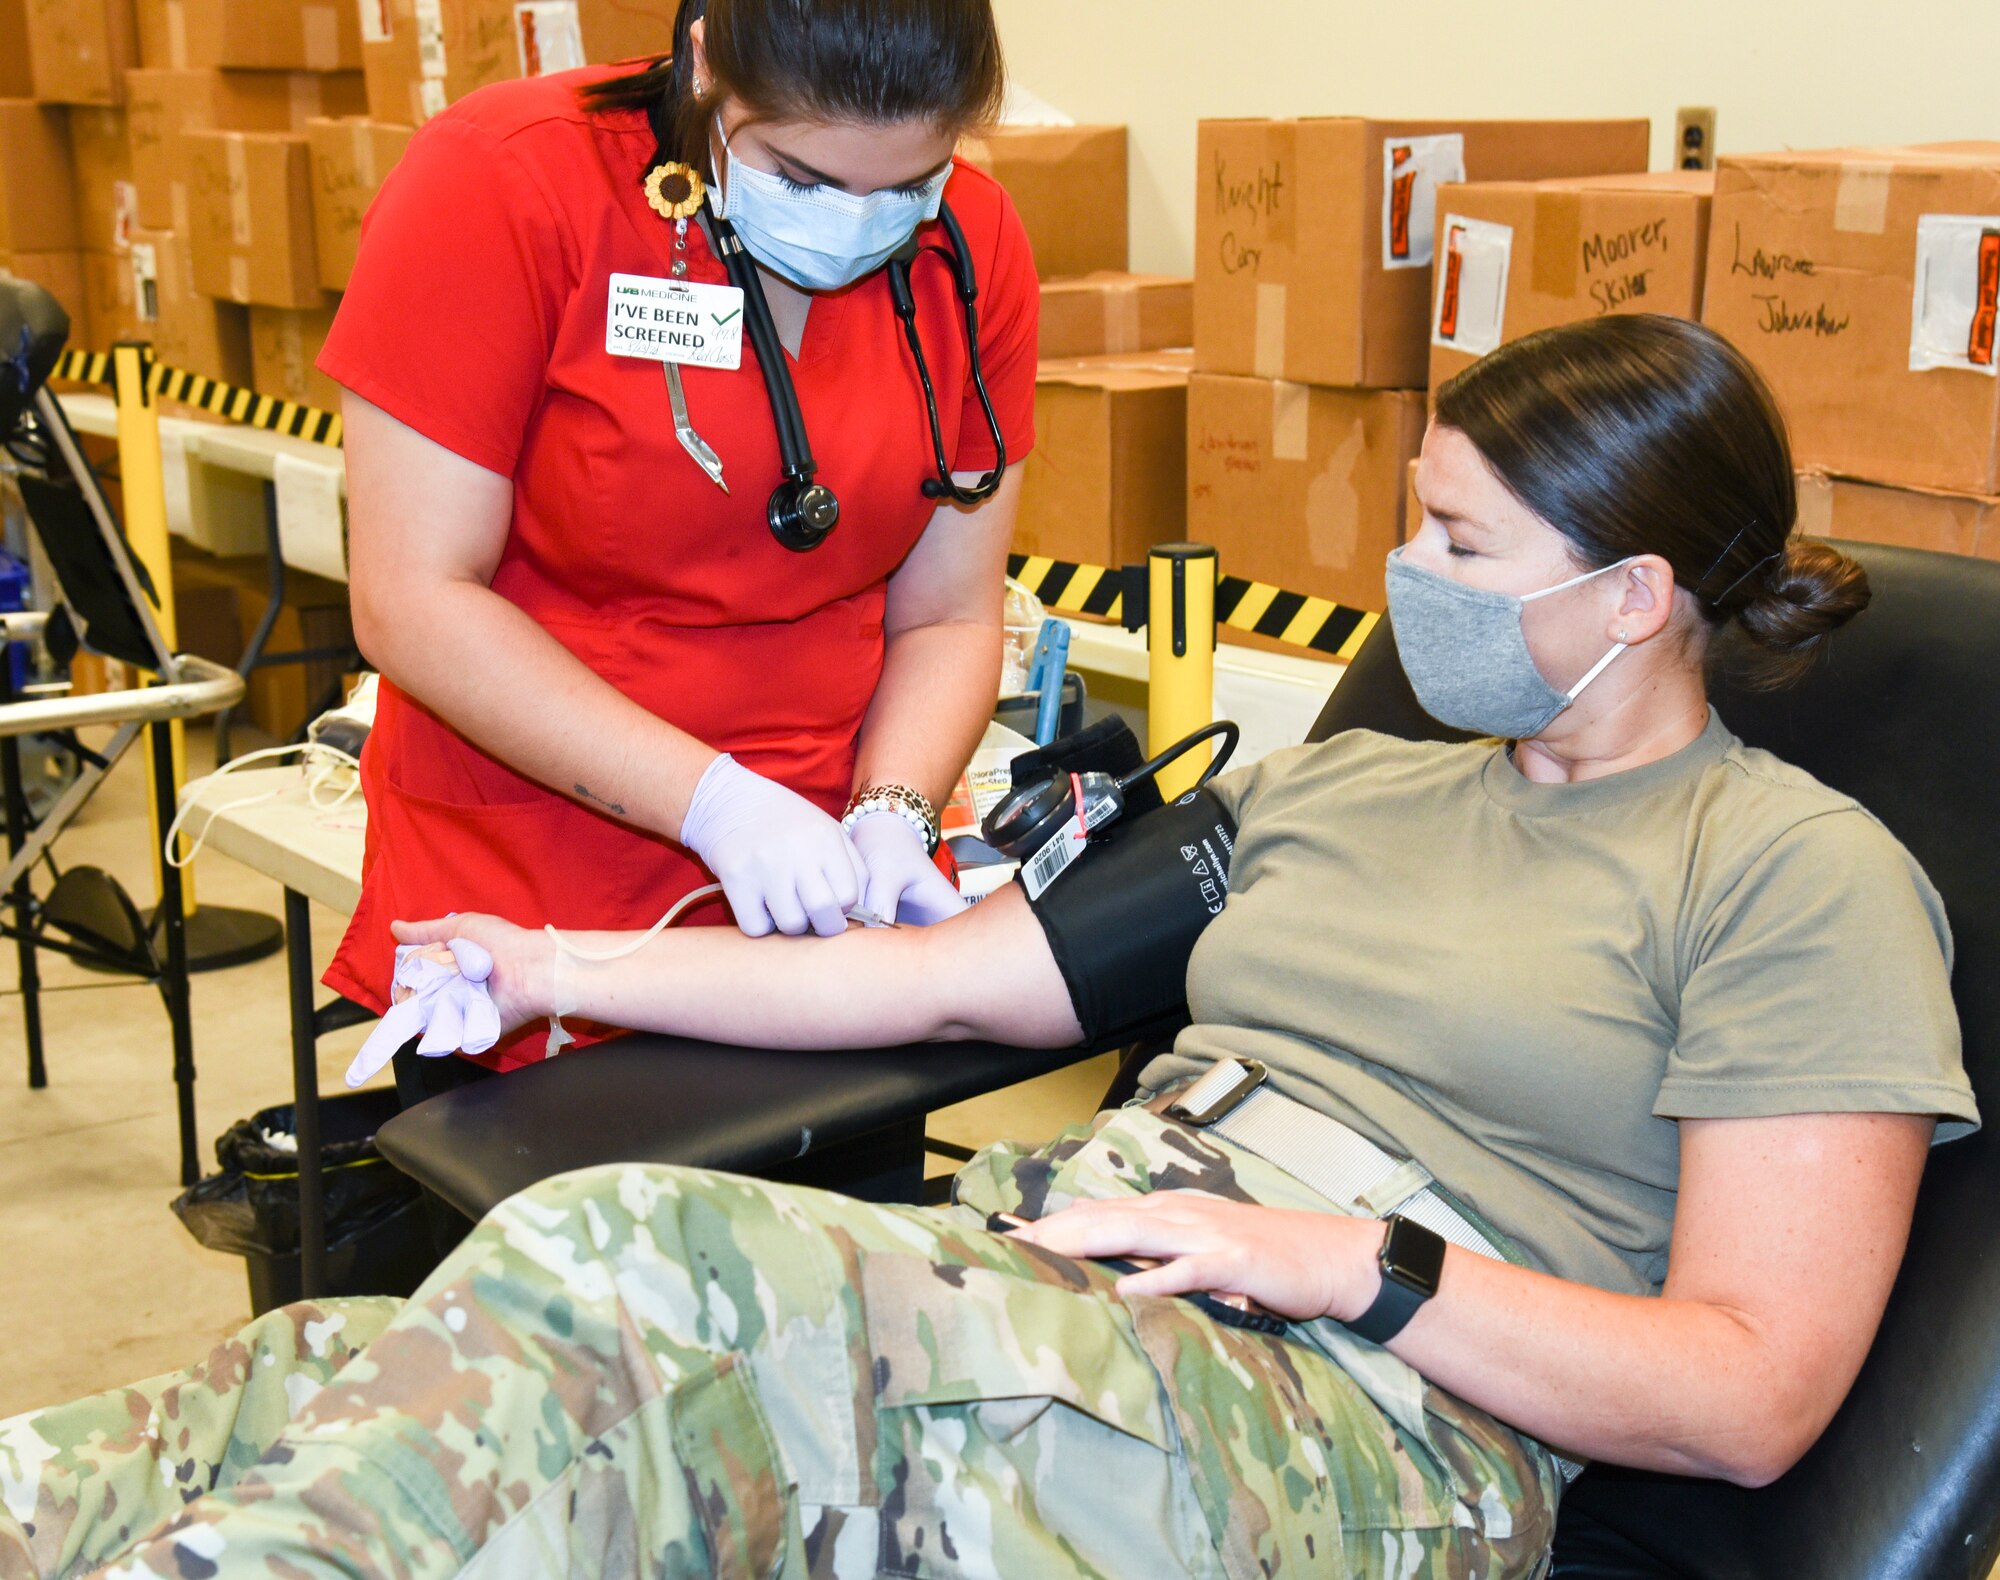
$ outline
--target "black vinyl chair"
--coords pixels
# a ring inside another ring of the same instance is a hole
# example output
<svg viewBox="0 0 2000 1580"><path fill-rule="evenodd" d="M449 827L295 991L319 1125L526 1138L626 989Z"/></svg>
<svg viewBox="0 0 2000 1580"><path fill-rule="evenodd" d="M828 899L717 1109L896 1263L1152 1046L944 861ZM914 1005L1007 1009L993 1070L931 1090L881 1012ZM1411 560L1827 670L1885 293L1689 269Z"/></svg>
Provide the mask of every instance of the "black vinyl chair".
<svg viewBox="0 0 2000 1580"><path fill-rule="evenodd" d="M1988 1131L1940 1150L1926 1173L1908 1253L1875 1347L1846 1403L1816 1447L1787 1475L1763 1490L1594 1466L1567 1493L1560 1525L1555 1575L1581 1580L1984 1580L2000 1552L2000 1247L2000 1142ZM681 1162L770 1174L821 1163L829 1185L849 1172L872 1194L911 1200L912 1167L874 1168L884 1137L898 1157L921 1145L922 1115L949 1102L1057 1067L1080 1056L975 1045L812 1055L731 1048L673 1038L633 1037L431 1100L392 1120L378 1138L390 1160L475 1217L520 1188L564 1169L613 1160ZM1867 565L1877 598L1800 688L1770 695L1719 682L1715 702L1734 730L1867 804L1917 856L1945 897L1957 944L1954 990L1965 1034L1965 1061L1984 1111L2000 1120L2000 564L1879 546L1845 545ZM1415 705L1385 620L1358 654L1312 732L1315 739L1356 727L1421 739L1452 739Z"/></svg>

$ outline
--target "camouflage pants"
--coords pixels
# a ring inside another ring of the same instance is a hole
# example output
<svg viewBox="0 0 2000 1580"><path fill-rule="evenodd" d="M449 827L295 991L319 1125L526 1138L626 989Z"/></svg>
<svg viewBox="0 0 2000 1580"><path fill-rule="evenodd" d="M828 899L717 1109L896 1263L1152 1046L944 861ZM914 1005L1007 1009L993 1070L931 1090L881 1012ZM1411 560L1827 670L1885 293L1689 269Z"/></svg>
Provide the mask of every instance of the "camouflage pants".
<svg viewBox="0 0 2000 1580"><path fill-rule="evenodd" d="M1077 1198L1185 1186L1280 1205L1325 1205L1262 1161L1129 1108L1032 1152L990 1148L960 1174L958 1206L937 1210L876 1207L808 1190L689 1170L614 1165L551 1180L499 1207L391 1320L394 1302L331 1303L272 1314L199 1371L0 1425L0 1577L75 1573L118 1557L113 1576L918 1576L1373 1576L1448 1580L1542 1574L1559 1485L1549 1455L1330 1322L1303 1325L1281 1340L1220 1326L1183 1300L1118 1300L1107 1274L983 1232L984 1214L1001 1207L1038 1215Z"/></svg>

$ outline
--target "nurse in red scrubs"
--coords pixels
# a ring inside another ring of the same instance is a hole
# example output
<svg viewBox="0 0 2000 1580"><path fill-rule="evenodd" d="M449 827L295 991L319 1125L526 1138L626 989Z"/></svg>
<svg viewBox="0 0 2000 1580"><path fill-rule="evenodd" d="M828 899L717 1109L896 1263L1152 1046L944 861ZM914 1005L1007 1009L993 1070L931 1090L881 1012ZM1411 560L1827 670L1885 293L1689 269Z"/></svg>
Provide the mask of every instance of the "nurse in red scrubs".
<svg viewBox="0 0 2000 1580"><path fill-rule="evenodd" d="M928 922L956 908L956 892L934 863L935 816L990 716L1000 664L1002 576L1021 472L971 503L937 495L939 444L884 260L918 245L907 276L951 478L967 486L1031 447L1038 289L1027 240L1007 196L989 177L952 159L957 138L997 109L1003 65L987 0L684 0L670 60L507 83L476 92L420 130L368 215L359 262L319 366L343 385L356 637L385 680L362 771L370 815L362 901L325 980L346 996L385 1009L394 959L390 920L480 910L585 930L643 928L696 886L720 880L730 908L697 907L750 933L840 930L852 908ZM773 400L749 336L727 366L729 277L712 238L733 231L753 263L818 474L839 501L839 524L813 549L782 541L766 517L783 465ZM639 301L675 301L717 321L719 344L683 354L667 327L613 332L635 282ZM978 345L993 421L980 402L940 205L954 215L978 289ZM537 1036L502 1044L482 1062L501 1070L544 1056ZM413 1070L420 1091L457 1079Z"/></svg>

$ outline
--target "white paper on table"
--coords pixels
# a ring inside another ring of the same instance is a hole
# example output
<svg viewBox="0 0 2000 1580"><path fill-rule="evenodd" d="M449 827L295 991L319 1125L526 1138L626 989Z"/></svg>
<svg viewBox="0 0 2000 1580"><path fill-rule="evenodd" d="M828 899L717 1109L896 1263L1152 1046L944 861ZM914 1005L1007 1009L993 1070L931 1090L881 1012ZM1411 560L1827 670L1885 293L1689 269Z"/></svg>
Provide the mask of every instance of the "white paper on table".
<svg viewBox="0 0 2000 1580"><path fill-rule="evenodd" d="M1440 265L1436 272L1431 344L1482 357L1502 344L1507 286L1511 260L1512 227L1447 213L1442 222Z"/></svg>
<svg viewBox="0 0 2000 1580"><path fill-rule="evenodd" d="M341 465L282 453L276 458L275 479L281 557L286 565L344 583L347 578Z"/></svg>
<svg viewBox="0 0 2000 1580"><path fill-rule="evenodd" d="M2000 373L2000 356L1996 356L1996 316L2000 316L2000 217L1926 214L1918 219L1909 366L1913 372L1956 367L1994 377Z"/></svg>

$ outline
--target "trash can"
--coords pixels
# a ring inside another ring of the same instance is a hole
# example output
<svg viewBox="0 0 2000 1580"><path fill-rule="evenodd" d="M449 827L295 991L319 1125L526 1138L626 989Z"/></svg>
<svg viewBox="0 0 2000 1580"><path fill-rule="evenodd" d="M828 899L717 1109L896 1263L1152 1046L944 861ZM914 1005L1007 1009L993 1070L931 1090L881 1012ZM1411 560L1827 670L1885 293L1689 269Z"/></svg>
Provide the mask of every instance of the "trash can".
<svg viewBox="0 0 2000 1580"><path fill-rule="evenodd" d="M327 1295L410 1294L437 1262L417 1185L387 1162L374 1145L375 1132L399 1107L394 1091L376 1089L322 1099L319 1110L327 1240ZM301 1298L298 1168L294 1106L287 1104L267 1108L231 1127L214 1143L221 1172L200 1181L173 1201L173 1210L202 1246L245 1257L253 1314L257 1315Z"/></svg>

